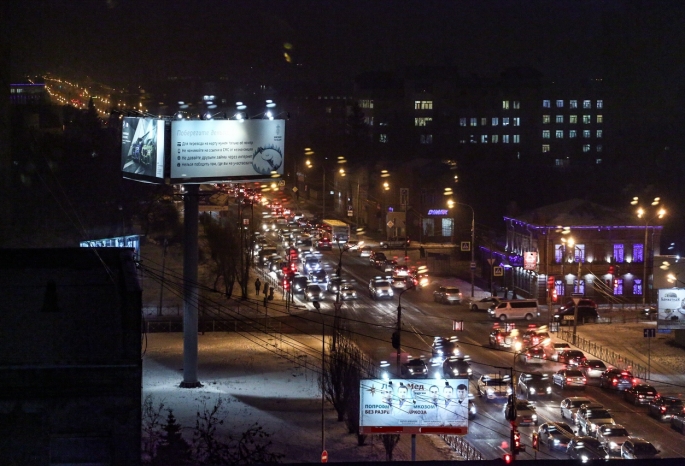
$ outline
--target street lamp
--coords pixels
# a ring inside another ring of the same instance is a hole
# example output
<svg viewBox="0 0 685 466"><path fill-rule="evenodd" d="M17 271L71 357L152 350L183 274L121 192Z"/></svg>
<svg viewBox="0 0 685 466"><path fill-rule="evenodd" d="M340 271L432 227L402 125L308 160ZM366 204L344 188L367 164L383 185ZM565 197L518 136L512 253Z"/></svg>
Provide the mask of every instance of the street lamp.
<svg viewBox="0 0 685 466"><path fill-rule="evenodd" d="M448 199L447 205L449 209L452 209L455 205L459 205L470 208L472 213L471 228L471 243L470 247L471 253L471 261L469 266L470 270L471 280L471 297L475 296L474 272L475 266L475 212L472 206L463 203L457 202L452 199ZM451 188L446 188L444 194L447 195L453 194ZM453 220L452 233L452 241L454 244L454 222Z"/></svg>
<svg viewBox="0 0 685 466"><path fill-rule="evenodd" d="M647 283L647 262L649 258L648 243L648 230L651 222L657 219L661 219L666 213L665 209L662 208L656 209L660 202L660 197L655 197L651 203L652 211L650 212L646 210L646 208L639 206L636 212L638 218L643 219L645 223L643 262L644 260L642 291L642 305L646 304L646 296L648 288ZM641 203L640 202L638 197L634 197L630 204L636 206Z"/></svg>
<svg viewBox="0 0 685 466"><path fill-rule="evenodd" d="M397 312L397 316L396 337L392 340L396 340L397 359L397 375L401 376L400 360L401 350L401 302L402 294L415 286L413 280L411 285L403 290L399 294Z"/></svg>

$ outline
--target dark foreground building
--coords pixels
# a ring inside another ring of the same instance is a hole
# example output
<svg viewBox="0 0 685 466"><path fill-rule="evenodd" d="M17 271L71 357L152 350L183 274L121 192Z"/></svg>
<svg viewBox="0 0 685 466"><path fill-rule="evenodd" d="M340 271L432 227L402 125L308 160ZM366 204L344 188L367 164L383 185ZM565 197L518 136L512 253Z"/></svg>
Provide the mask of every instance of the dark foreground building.
<svg viewBox="0 0 685 466"><path fill-rule="evenodd" d="M0 463L22 465L81 464L95 465L140 465L142 364L140 339L141 295L132 250L113 248L0 250L0 417Z"/></svg>

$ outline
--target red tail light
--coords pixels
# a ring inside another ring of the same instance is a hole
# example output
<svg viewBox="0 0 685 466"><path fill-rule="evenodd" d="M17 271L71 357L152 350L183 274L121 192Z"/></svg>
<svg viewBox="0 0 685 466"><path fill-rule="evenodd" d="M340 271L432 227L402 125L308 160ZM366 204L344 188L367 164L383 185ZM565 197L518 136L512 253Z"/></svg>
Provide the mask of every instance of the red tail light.
<svg viewBox="0 0 685 466"><path fill-rule="evenodd" d="M613 385L617 385L618 383L618 379L612 379L612 383Z"/></svg>
<svg viewBox="0 0 685 466"><path fill-rule="evenodd" d="M660 408L660 412L663 413L665 413L667 409L666 406L661 406Z"/></svg>
<svg viewBox="0 0 685 466"><path fill-rule="evenodd" d="M574 380L570 377L567 378L567 383L570 383Z"/></svg>

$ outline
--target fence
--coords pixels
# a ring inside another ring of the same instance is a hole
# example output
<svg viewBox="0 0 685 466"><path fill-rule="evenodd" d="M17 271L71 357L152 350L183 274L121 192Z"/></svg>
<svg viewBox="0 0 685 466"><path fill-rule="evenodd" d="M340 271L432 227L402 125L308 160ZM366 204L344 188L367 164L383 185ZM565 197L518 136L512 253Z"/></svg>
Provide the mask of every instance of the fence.
<svg viewBox="0 0 685 466"><path fill-rule="evenodd" d="M481 453L472 446L461 436L440 434L440 437L458 454L465 460L482 460L484 459Z"/></svg>
<svg viewBox="0 0 685 466"><path fill-rule="evenodd" d="M575 345L584 352L592 355L599 359L605 361L610 365L623 369L630 370L635 377L646 379L648 375L647 367L640 364L636 361L625 357L613 350L602 346L594 342L577 335ZM558 337L568 342L572 343L573 338L573 334L572 330L559 330Z"/></svg>

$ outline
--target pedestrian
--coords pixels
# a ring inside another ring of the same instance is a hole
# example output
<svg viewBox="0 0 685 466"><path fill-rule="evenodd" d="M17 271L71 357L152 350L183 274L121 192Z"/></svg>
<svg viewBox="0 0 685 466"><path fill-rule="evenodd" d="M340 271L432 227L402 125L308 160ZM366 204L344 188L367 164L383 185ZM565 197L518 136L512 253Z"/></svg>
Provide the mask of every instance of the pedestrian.
<svg viewBox="0 0 685 466"><path fill-rule="evenodd" d="M263 304L265 308L266 311L267 308L268 298L266 294L264 294L264 297Z"/></svg>
<svg viewBox="0 0 685 466"><path fill-rule="evenodd" d="M266 283L265 282L263 289L263 293L265 297L268 295L268 287Z"/></svg>
<svg viewBox="0 0 685 466"><path fill-rule="evenodd" d="M255 281L255 285L256 295L259 295L261 286L261 282L258 277Z"/></svg>

